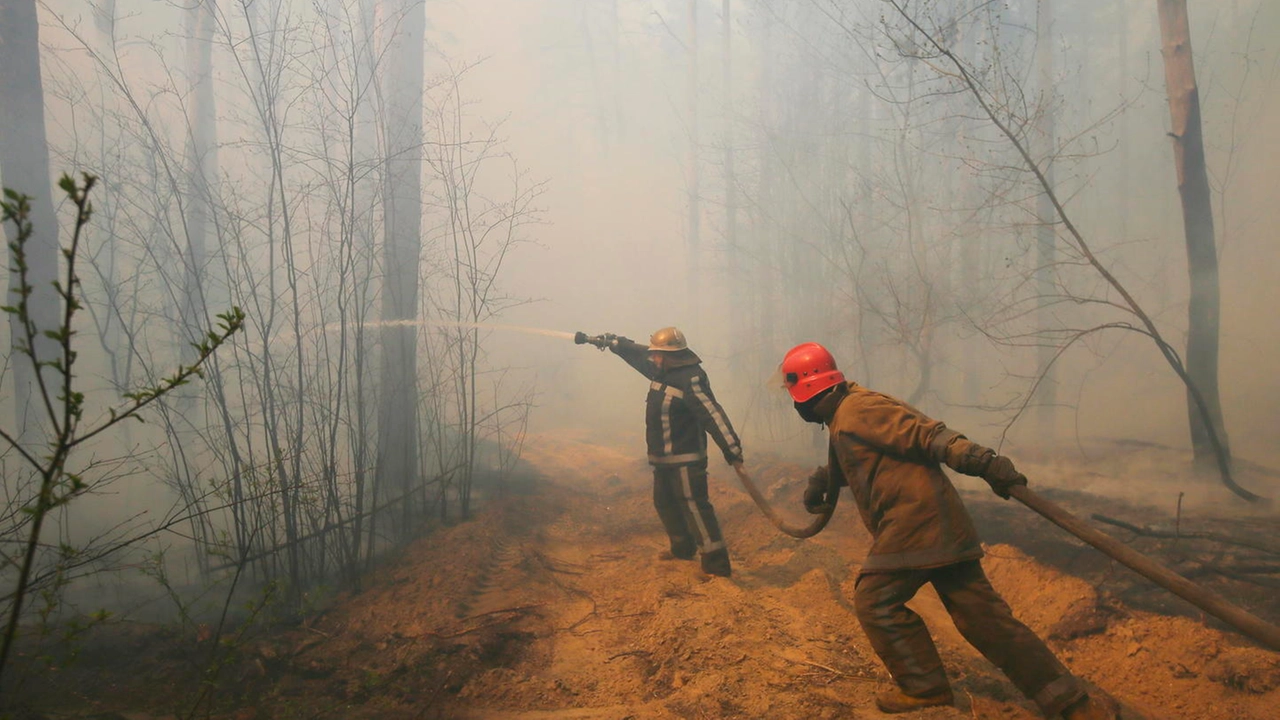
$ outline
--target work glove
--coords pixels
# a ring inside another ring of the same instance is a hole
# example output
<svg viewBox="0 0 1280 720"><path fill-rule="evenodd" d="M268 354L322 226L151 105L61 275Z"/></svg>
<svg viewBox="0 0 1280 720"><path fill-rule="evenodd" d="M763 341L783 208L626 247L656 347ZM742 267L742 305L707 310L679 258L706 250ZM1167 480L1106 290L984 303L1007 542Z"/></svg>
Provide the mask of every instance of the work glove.
<svg viewBox="0 0 1280 720"><path fill-rule="evenodd" d="M814 470L808 479L808 484L803 495L803 502L805 510L811 514L824 514L831 509L832 503L828 501L827 494L829 483L829 471L825 465Z"/></svg>
<svg viewBox="0 0 1280 720"><path fill-rule="evenodd" d="M997 455L991 458L981 476L991 487L996 494L1006 500L1010 498L1010 489L1018 485L1027 486L1027 478L1015 468L1011 460L1004 456Z"/></svg>
<svg viewBox="0 0 1280 720"><path fill-rule="evenodd" d="M982 476L990 465L992 460L998 455L993 449L961 439L951 447L960 449L947 463L958 472L971 476Z"/></svg>

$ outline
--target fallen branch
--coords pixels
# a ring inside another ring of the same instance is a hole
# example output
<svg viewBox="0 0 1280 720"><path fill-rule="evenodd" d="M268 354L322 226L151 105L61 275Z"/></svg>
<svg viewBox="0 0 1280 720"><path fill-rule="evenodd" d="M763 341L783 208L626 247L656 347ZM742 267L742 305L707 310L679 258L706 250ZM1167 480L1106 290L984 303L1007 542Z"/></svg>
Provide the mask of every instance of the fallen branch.
<svg viewBox="0 0 1280 720"><path fill-rule="evenodd" d="M453 632L444 633L430 631L404 636L410 638L418 638L429 636L441 639L451 639L482 630L513 619L508 617L502 617L489 622L484 622ZM469 616L464 621L476 620L497 615L509 615L524 616L543 606L539 605L527 605L488 611Z"/></svg>
<svg viewBox="0 0 1280 720"><path fill-rule="evenodd" d="M1275 555L1280 555L1280 549L1250 541L1238 539L1210 532L1194 532L1157 530L1149 527L1135 525L1121 520L1095 513L1090 516L1096 521L1120 527L1136 534L1155 538L1174 539L1192 539L1207 540L1219 543L1244 547Z"/></svg>
<svg viewBox="0 0 1280 720"><path fill-rule="evenodd" d="M782 658L792 663L806 665L817 668L838 676L859 680L879 682L881 678L875 676L857 673L851 673L838 670L834 668L811 661L802 659L798 660L784 657Z"/></svg>
<svg viewBox="0 0 1280 720"><path fill-rule="evenodd" d="M629 656L640 656L642 655L647 657L651 655L648 651L640 650L631 650L615 654L607 659L606 662L610 662L618 658Z"/></svg>
<svg viewBox="0 0 1280 720"><path fill-rule="evenodd" d="M531 605L526 605L488 611L468 616L463 620L473 620L492 615L513 613L522 614L535 609L541 608L542 604L535 604Z"/></svg>
<svg viewBox="0 0 1280 720"><path fill-rule="evenodd" d="M1234 581L1268 587L1280 587L1280 579L1265 576L1280 574L1280 566L1272 564L1254 564L1242 563L1233 565L1192 559L1182 571L1184 577L1193 578L1216 575L1228 578Z"/></svg>
<svg viewBox="0 0 1280 720"><path fill-rule="evenodd" d="M540 566L550 572L571 575L586 575L585 566L581 564L555 559L535 550L531 553Z"/></svg>
<svg viewBox="0 0 1280 720"><path fill-rule="evenodd" d="M1208 567L1207 570L1212 572L1242 583L1247 583L1264 587L1273 588L1280 588L1280 579L1253 576L1242 572L1238 572L1227 569L1220 569Z"/></svg>

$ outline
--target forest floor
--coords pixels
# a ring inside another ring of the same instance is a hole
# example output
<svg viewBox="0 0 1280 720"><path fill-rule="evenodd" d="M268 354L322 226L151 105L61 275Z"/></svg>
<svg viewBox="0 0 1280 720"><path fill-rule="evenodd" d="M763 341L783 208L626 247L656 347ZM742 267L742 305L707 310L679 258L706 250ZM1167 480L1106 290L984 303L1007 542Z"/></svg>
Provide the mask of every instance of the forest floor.
<svg viewBox="0 0 1280 720"><path fill-rule="evenodd" d="M511 486L473 519L419 539L364 580L362 586L300 624L219 643L205 636L116 623L84 643L78 662L30 684L29 718L219 718L253 720L297 718L678 720L726 718L832 720L882 717L872 699L889 681L856 622L850 601L857 568L869 542L854 508L845 502L827 529L811 540L794 540L775 531L721 460L711 466L711 494L735 562L733 578L701 577L696 563L657 559L666 542L651 503L651 475L641 456L584 433L555 433L527 439L524 458L535 478ZM1265 650L1081 543L1017 503L1000 501L978 481L956 480L987 544L986 572L1020 618L1046 639L1070 668L1149 720L1275 720L1280 710L1280 653ZM1276 511L1260 511L1203 482L1190 486L1178 470L1188 459L1169 450L1112 444L1090 464L1019 460L1037 490L1084 518L1099 513L1140 526L1179 527L1178 539L1145 538L1113 526L1098 527L1188 574L1270 622L1280 622L1275 575L1259 574L1251 549L1191 537L1192 531L1228 533L1266 548L1280 544ZM923 720L974 718L1020 720L1040 717L1004 677L960 638L936 596L927 587L912 604L930 626L952 679L958 703L909 716ZM782 515L807 523L798 502L807 468L773 461L749 468ZM1280 494L1275 479L1259 474L1241 480L1266 484L1252 489Z"/></svg>

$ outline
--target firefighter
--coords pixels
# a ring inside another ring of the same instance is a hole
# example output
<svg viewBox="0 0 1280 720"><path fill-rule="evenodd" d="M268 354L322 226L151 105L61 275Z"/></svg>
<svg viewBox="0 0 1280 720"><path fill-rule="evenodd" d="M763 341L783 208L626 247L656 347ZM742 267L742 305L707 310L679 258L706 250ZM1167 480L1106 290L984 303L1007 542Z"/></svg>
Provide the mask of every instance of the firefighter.
<svg viewBox="0 0 1280 720"><path fill-rule="evenodd" d="M731 466L740 466L744 460L741 445L728 417L714 395L699 356L688 347L684 334L673 326L654 331L647 345L610 334L588 337L579 332L574 340L609 349L651 381L646 403L646 438L648 457L654 473L653 503L669 538L669 548L659 558L692 560L697 553L704 573L726 577L732 575L729 554L707 490L707 437L709 433Z"/></svg>
<svg viewBox="0 0 1280 720"><path fill-rule="evenodd" d="M830 506L828 494L848 486L873 543L857 576L854 594L855 612L876 654L880 657L898 686L877 696L875 705L885 713L900 713L953 703L953 694L936 647L922 619L906 605L923 585L931 582L961 635L1002 671L1048 718L1072 720L1114 720L1117 716L1109 699L1090 697L1083 682L1071 674L1039 637L1016 618L986 577L980 563L983 552L973 523L958 493L941 468L942 463L960 473L983 478L1001 498L1009 498L1009 488L1027 483L1008 458L977 444L903 402L845 380L829 351L815 342L792 347L779 368L797 412L804 421L825 425L829 434L828 463L812 474L802 500L807 511L820 514Z"/></svg>

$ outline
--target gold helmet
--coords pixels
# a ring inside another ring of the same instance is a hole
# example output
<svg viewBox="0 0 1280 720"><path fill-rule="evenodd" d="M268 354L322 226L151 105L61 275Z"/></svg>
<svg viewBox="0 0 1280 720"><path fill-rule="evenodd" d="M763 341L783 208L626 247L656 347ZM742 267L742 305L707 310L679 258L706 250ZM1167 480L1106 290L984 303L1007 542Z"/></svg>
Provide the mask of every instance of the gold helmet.
<svg viewBox="0 0 1280 720"><path fill-rule="evenodd" d="M664 327L654 332L650 338L649 352L674 352L688 349L686 338L680 330L674 327Z"/></svg>

